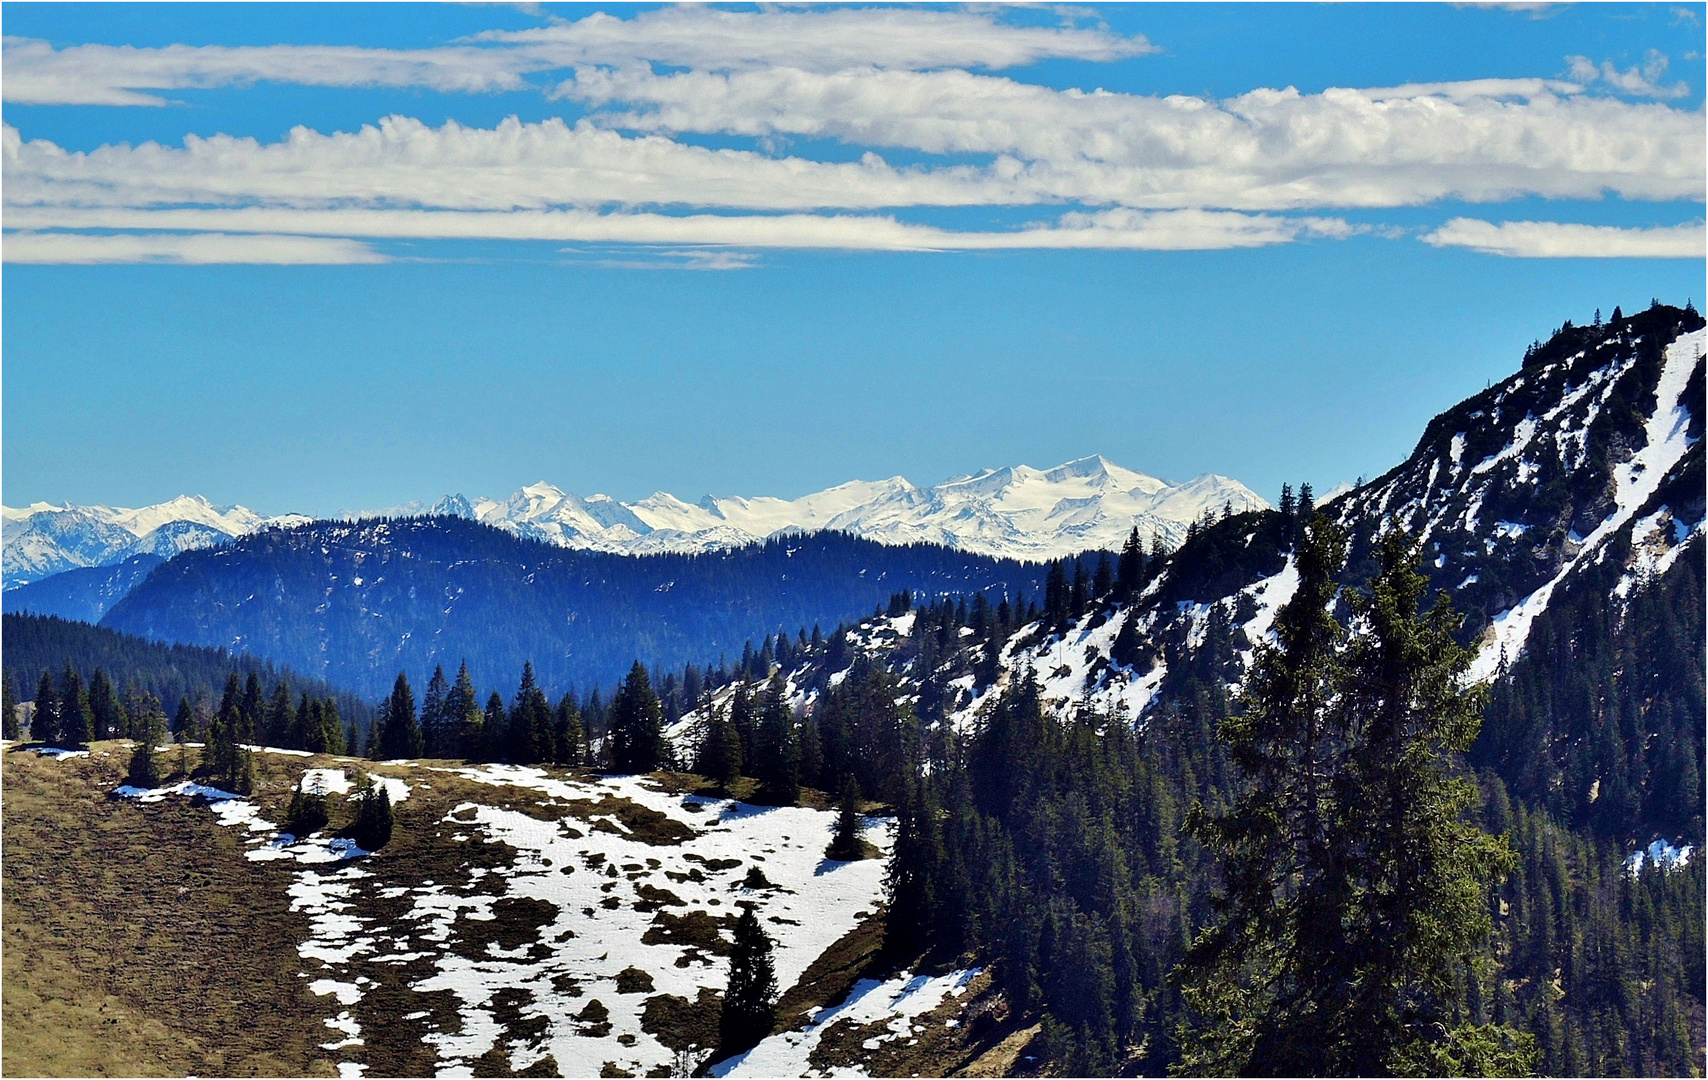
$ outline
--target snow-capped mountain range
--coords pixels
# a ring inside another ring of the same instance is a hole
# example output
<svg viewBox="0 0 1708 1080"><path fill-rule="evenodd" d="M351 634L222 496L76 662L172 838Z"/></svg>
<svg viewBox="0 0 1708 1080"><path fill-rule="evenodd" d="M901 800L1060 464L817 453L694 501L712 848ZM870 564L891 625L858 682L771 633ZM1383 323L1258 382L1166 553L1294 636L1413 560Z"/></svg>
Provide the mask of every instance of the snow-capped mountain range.
<svg viewBox="0 0 1708 1080"><path fill-rule="evenodd" d="M881 481L854 481L791 500L769 497L705 497L693 504L662 492L630 504L599 494L581 498L544 482L523 487L505 500L451 494L430 505L416 503L370 513L386 515L446 514L469 518L523 536L573 548L632 554L705 551L749 544L780 532L837 529L885 544L931 543L994 556L1041 560L1092 550L1119 548L1132 529L1176 547L1191 522L1229 506L1234 512L1267 507L1268 503L1236 480L1208 473L1176 485L1093 456L1045 470L1019 466L956 477L932 487L917 487L900 476ZM217 507L201 497L185 496L138 510L40 503L4 511L3 568L8 588L77 567L107 565L143 552L167 556L268 527L289 527L312 519L292 514L268 517L239 506Z"/></svg>
<svg viewBox="0 0 1708 1080"><path fill-rule="evenodd" d="M1020 466L956 477L932 487L917 487L900 476L881 481L853 481L793 500L707 496L692 504L663 492L630 504L602 495L581 498L545 483L527 486L505 500L451 496L433 505L428 512L468 517L525 536L572 547L627 553L704 551L749 543L781 532L835 529L886 544L931 543L995 556L1040 560L1100 549L1118 549L1135 526L1146 539L1156 534L1171 548L1178 544L1190 522L1230 505L1235 512L1266 507L1267 503L1239 482L1208 473L1176 486L1094 456L1044 470Z"/></svg>
<svg viewBox="0 0 1708 1080"><path fill-rule="evenodd" d="M295 514L267 517L241 506L218 506L199 496L180 496L169 501L137 509L38 502L23 508L0 507L0 538L5 585L10 588L76 568L114 564L142 553L168 558L183 551L204 547L269 526L290 527L312 519Z"/></svg>

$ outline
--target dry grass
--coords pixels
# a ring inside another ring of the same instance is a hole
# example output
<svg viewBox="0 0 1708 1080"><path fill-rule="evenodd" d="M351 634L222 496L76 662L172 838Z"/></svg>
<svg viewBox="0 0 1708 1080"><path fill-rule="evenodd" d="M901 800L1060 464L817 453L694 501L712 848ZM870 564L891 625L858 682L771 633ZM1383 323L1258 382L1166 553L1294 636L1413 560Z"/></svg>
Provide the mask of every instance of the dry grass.
<svg viewBox="0 0 1708 1080"><path fill-rule="evenodd" d="M331 1058L318 1048L331 1001L307 992L295 946L308 935L307 919L288 911L289 872L279 863L251 863L241 857L239 833L220 827L206 810L178 799L143 805L108 800L129 762L125 746L98 743L91 758L56 761L17 751L2 755L0 841L4 857L0 914L4 945L0 1006L4 1035L0 1072L6 1075L336 1075Z"/></svg>

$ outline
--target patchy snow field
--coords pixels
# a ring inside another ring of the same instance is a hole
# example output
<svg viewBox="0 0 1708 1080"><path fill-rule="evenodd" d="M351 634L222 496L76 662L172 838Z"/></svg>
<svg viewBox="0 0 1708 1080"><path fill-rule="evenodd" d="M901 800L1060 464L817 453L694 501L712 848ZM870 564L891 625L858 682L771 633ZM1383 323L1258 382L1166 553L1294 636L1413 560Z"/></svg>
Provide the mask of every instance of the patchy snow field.
<svg viewBox="0 0 1708 1080"><path fill-rule="evenodd" d="M875 911L882 891L883 861L837 863L822 857L834 828L834 814L801 808L764 808L723 800L667 795L637 776L564 781L527 767L489 766L454 771L476 782L526 787L563 800L619 798L664 815L692 835L675 845L637 839L615 814L550 822L513 810L468 802L456 808L446 822L485 833L520 853L511 868L492 871L506 879L502 896L543 901L557 911L538 933L550 949L504 949L493 943L479 960L450 954L437 960L438 974L414 989L451 991L460 1003L463 1031L432 1036L447 1067L458 1068L489 1050L502 1034L490 1011L495 991L526 990L533 1003L522 1012L547 1020L545 1035L530 1046L510 1046L511 1068L522 1069L551 1053L563 1075L597 1075L607 1061L639 1072L675 1061L675 1053L641 1028L641 995L622 992L616 976L631 967L650 974L653 992L695 999L701 989L723 990L727 964L700 947L667 940L672 921L693 913L731 924L741 901L753 902L775 943L774 961L780 988L791 986L819 954L854 928L862 915ZM496 896L457 896L431 885L415 891L415 907L405 916L433 937L445 938L458 920L492 919ZM888 823L869 822L868 839L882 847L889 842ZM591 1023L578 1018L594 999L604 1005L604 1021ZM747 887L744 883L755 869L774 887Z"/></svg>
<svg viewBox="0 0 1708 1080"><path fill-rule="evenodd" d="M819 955L879 909L886 860L839 863L824 858L837 815L799 807L771 808L662 791L644 776L552 776L542 769L516 766L440 767L395 762L411 779L374 775L397 803L435 785L492 788L491 797L457 802L436 821L441 842L476 853L456 882L403 876L408 863L359 859L369 854L343 838L295 837L263 818L254 802L190 781L149 790L122 785L114 795L143 802L201 796L221 824L244 830L246 859L294 861L290 908L308 918L309 935L298 947L310 991L337 999L323 1049L341 1052L340 1072L359 1076L365 1068L361 1002L382 982L405 977L404 989L439 1007L410 1011L404 1020L421 1025L440 1075L470 1075L482 1057L501 1050L513 1070L525 1069L551 1056L562 1075L591 1076L611 1066L639 1074L704 1058L710 1047L679 1053L642 1028L648 1000L665 994L696 1003L704 990L721 995L727 975L727 944L741 904L752 903L775 944L774 961L780 990L793 985ZM300 789L344 794L363 783L356 770L313 767L295 780ZM893 826L868 820L867 839L887 852ZM923 1002L946 991L911 988L897 1000Z"/></svg>

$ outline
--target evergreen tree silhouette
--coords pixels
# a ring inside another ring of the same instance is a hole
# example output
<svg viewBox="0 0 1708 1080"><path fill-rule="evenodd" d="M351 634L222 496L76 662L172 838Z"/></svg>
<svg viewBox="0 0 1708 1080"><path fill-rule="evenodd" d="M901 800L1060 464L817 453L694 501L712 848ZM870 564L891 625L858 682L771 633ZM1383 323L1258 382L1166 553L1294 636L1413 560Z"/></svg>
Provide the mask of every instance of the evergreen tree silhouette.
<svg viewBox="0 0 1708 1080"><path fill-rule="evenodd" d="M772 957L773 944L759 922L753 904L746 904L735 928L728 980L720 1016L720 1042L718 1057L726 1057L750 1049L769 1034L775 1022L774 1003L777 987Z"/></svg>

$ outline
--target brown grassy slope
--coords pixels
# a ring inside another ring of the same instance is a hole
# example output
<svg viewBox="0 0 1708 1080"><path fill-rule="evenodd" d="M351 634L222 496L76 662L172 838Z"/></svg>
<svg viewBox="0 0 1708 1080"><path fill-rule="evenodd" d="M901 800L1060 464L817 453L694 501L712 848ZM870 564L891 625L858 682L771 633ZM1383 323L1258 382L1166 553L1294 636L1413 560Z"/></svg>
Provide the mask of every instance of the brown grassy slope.
<svg viewBox="0 0 1708 1080"><path fill-rule="evenodd" d="M54 761L16 750L0 755L0 932L3 936L3 968L0 972L0 1075L332 1075L332 1059L316 1045L334 1034L322 1025L334 1002L308 993L294 945L307 937L306 919L289 911L287 862L249 862L241 856L241 831L220 827L206 809L176 798L149 805L107 800L123 776L129 753L121 744L98 744L92 758Z"/></svg>

